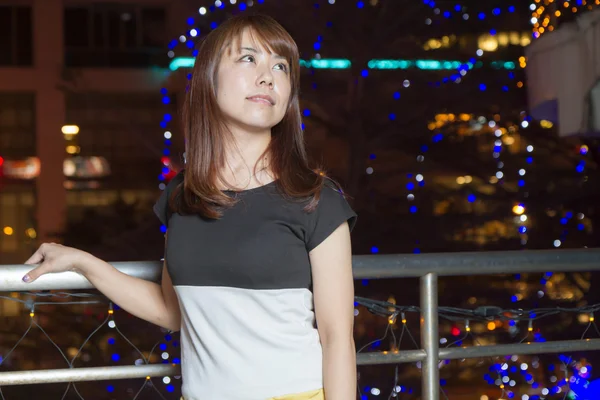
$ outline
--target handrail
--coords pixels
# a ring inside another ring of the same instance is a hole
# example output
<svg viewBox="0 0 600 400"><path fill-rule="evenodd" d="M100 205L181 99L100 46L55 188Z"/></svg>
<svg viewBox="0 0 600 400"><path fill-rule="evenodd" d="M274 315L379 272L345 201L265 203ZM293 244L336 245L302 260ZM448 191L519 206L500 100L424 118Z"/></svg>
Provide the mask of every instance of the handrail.
<svg viewBox="0 0 600 400"><path fill-rule="evenodd" d="M533 250L511 251L475 252L415 254L367 255L353 255L353 271L355 279L381 279L421 277L429 273L434 273L439 276L454 276L546 272L579 272L600 270L600 248L587 249ZM92 284L76 272L67 272L59 274L47 274L28 284L22 282L21 277L35 267L30 265L0 265L0 291L64 290L93 289ZM125 274L156 282L160 279L162 266L161 261L137 261L133 262L110 262L113 266Z"/></svg>
<svg viewBox="0 0 600 400"><path fill-rule="evenodd" d="M168 364L149 364L151 365L129 366L90 367L54 369L46 370L14 371L0 373L0 383L7 386L14 385L66 382L76 382L93 381L113 379L123 379L171 376L180 374L180 365Z"/></svg>

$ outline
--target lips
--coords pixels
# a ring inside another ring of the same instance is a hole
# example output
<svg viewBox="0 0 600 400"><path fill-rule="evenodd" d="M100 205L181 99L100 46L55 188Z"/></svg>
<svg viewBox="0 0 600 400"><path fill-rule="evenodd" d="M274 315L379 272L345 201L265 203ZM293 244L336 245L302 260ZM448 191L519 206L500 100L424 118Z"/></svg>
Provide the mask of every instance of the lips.
<svg viewBox="0 0 600 400"><path fill-rule="evenodd" d="M276 104L274 100L271 96L262 94L252 95L246 98L251 101L256 102L267 104L272 106Z"/></svg>

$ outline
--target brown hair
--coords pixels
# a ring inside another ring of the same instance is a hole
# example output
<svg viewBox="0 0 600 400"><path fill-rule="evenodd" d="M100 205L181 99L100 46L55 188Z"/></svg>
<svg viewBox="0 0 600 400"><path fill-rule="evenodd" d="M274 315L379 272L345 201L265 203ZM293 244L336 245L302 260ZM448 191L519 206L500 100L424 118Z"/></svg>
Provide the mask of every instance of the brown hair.
<svg viewBox="0 0 600 400"><path fill-rule="evenodd" d="M183 112L183 116L186 144L186 164L183 183L175 189L170 201L171 209L182 214L196 214L215 219L222 215L222 210L235 204L237 200L222 192L217 185L225 160L226 140L229 134L216 99L216 89L218 68L224 52L240 44L243 32L247 30L268 50L286 58L290 66L291 93L287 110L282 120L271 131L271 142L263 155L268 154L278 190L291 199L305 199L309 201L305 208L307 212L313 211L317 205L325 179L324 173L310 167L305 148L299 103L300 81L299 51L295 42L286 30L270 16L242 14L228 19L205 37L199 48Z"/></svg>

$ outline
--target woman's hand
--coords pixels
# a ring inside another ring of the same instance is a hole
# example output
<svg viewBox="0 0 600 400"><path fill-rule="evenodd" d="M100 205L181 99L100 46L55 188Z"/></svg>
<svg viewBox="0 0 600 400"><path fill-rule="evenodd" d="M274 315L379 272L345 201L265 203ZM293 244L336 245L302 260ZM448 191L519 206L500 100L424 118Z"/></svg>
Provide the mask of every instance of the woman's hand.
<svg viewBox="0 0 600 400"><path fill-rule="evenodd" d="M34 281L43 274L70 271L82 273L82 267L86 258L91 256L90 254L74 248L63 246L59 244L49 243L44 243L38 249L24 264L39 264L36 268L32 270L22 278L24 282L30 283Z"/></svg>

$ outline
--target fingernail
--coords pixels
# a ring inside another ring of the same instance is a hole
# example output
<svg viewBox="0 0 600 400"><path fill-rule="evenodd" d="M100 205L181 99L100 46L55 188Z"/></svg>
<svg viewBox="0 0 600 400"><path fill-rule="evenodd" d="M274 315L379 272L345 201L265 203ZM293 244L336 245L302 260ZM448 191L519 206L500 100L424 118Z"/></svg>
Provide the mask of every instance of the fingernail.
<svg viewBox="0 0 600 400"><path fill-rule="evenodd" d="M24 275L26 276L23 276L22 280L25 282L29 282L30 281L30 277L28 275Z"/></svg>

